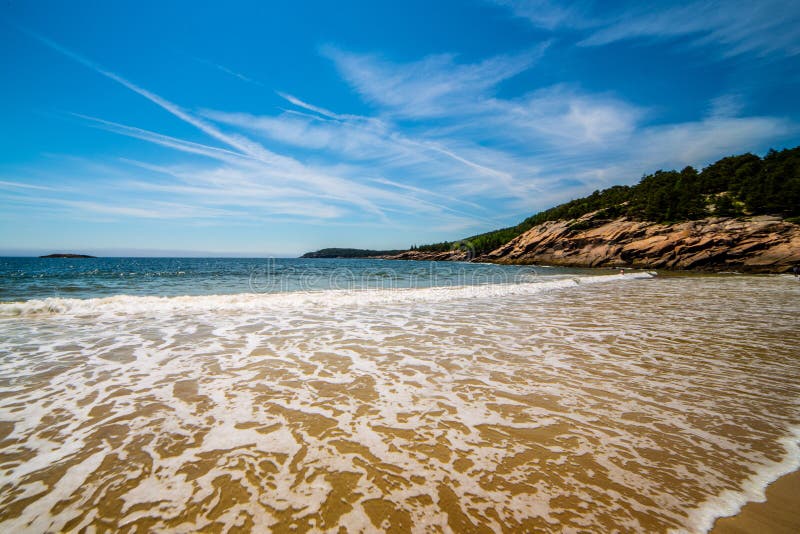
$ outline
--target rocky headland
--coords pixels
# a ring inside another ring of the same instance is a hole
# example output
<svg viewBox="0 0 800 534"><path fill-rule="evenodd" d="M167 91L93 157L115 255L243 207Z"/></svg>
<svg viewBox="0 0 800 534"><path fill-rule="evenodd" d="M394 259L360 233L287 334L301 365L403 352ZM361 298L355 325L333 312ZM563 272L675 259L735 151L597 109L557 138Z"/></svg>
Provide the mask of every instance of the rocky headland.
<svg viewBox="0 0 800 534"><path fill-rule="evenodd" d="M630 220L624 217L609 220L596 217L598 213L591 213L577 219L549 221L534 227L502 246L486 254L472 258L468 245L453 251L437 252L405 251L388 259L469 261L514 264L540 264L579 267L623 267L656 269L722 271L729 270L760 273L790 271L794 265L800 264L800 226L772 216L761 216L746 218L712 218L668 224Z"/></svg>
<svg viewBox="0 0 800 534"><path fill-rule="evenodd" d="M378 257L407 260L470 261L518 264L540 264L576 267L627 267L653 269L760 272L786 272L800 266L800 147L778 151L772 150L762 157L749 153L723 158L699 171L689 166L679 171L658 171L642 177L636 185L616 185L570 201L532 215L514 226L494 230L457 240L421 245L396 254L382 254Z"/></svg>
<svg viewBox="0 0 800 534"><path fill-rule="evenodd" d="M777 217L761 216L748 219L722 218L709 218L668 225L649 222L634 221L623 218L607 221L593 222L590 214L574 221L550 221L531 229L505 245L483 256L479 260L503 263L540 263L553 265L591 267L624 267L659 269L730 270L753 272L783 272L800 262L800 225L786 222Z"/></svg>

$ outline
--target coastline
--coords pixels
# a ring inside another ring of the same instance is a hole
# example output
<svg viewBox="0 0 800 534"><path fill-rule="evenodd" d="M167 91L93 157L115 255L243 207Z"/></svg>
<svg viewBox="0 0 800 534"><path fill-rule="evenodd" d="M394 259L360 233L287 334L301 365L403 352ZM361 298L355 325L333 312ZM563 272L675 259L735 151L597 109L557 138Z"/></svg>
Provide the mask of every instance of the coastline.
<svg viewBox="0 0 800 534"><path fill-rule="evenodd" d="M660 266L648 264L633 264L622 262L617 264L601 265L594 265L583 262L567 262L541 261L533 259L525 259L512 261L490 258L483 256L470 260L462 253L457 251L453 253L418 253L393 256L381 256L357 258L358 259L429 262L442 262L540 267L551 268L585 269L617 272L621 269L633 271L656 271L663 274L693 276L728 274L753 275L792 274L792 265L763 265L754 267L746 265L707 265L700 267L681 268Z"/></svg>
<svg viewBox="0 0 800 534"><path fill-rule="evenodd" d="M623 268L699 272L738 271L751 274L787 273L800 263L800 225L777 216L758 216L742 218L714 217L668 224L634 220L623 217L611 220L603 218L596 211L574 219L552 220L537 225L491 251L475 250L469 240L457 243L457 247L446 250L409 250L396 254L382 254L366 257L396 260L441 261L461 261L513 265L544 265L572 268ZM308 253L303 257L312 257L323 251Z"/></svg>
<svg viewBox="0 0 800 534"><path fill-rule="evenodd" d="M741 534L753 532L758 532L764 534L788 534L800 532L800 475L800 468L782 476L768 485L765 491L766 500L762 502L754 501L748 501L739 511L736 515L718 518L709 532L713 534Z"/></svg>

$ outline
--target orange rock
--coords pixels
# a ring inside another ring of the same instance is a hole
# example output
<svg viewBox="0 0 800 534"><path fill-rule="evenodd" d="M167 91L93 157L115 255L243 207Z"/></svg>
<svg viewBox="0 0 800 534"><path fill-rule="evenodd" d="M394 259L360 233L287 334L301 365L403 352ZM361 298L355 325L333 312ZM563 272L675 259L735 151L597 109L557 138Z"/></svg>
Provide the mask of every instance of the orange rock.
<svg viewBox="0 0 800 534"><path fill-rule="evenodd" d="M795 264L800 262L800 226L786 222L777 217L763 216L747 219L713 218L667 225L620 219L600 223L595 227L572 233L568 227L578 221L591 223L591 214L578 220L564 221L551 221L535 227L499 248L476 260L503 263L547 263L568 266L614 266L629 265L644 268L659 268L721 270L737 269L755 272L787 272Z"/></svg>

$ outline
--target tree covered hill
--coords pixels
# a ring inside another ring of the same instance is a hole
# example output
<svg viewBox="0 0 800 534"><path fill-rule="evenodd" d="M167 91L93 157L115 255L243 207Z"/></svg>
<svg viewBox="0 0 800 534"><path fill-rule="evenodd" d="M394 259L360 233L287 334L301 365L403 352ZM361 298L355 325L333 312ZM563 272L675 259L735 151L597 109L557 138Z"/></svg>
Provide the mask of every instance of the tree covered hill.
<svg viewBox="0 0 800 534"><path fill-rule="evenodd" d="M633 220L650 221L666 224L712 216L731 217L762 215L779 215L793 222L800 222L800 147L778 151L772 150L762 158L750 153L723 158L700 171L688 166L681 171L659 171L645 176L635 186L614 186L535 214L515 226L476 235L457 241L437 243L411 248L424 252L441 252L467 246L477 255L485 254L501 246L535 226L546 221L576 219L588 213L598 211L598 217L610 219L625 216Z"/></svg>

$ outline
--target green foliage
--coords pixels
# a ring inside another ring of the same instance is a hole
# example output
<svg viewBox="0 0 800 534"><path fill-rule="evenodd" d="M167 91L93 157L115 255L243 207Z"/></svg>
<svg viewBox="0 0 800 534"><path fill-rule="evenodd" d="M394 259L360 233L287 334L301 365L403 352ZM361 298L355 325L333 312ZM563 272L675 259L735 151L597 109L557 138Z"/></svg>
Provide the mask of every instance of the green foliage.
<svg viewBox="0 0 800 534"><path fill-rule="evenodd" d="M715 216L726 217L737 217L743 215L743 203L733 201L731 195L724 193L722 193L715 197L713 201L714 205L713 213Z"/></svg>
<svg viewBox="0 0 800 534"><path fill-rule="evenodd" d="M417 250L424 252L444 252L448 251L452 249L453 242L443 242L439 243L418 246Z"/></svg>
<svg viewBox="0 0 800 534"><path fill-rule="evenodd" d="M632 219L668 223L714 216L734 217L744 215L773 214L797 220L800 215L800 147L779 151L771 150L763 159L753 154L726 157L708 166L700 172L689 166L680 171L659 171L643 177L636 186L615 186L543 211L528 218L517 225L469 237L460 242L469 242L476 255L485 254L503 245L535 226L548 221L576 219L592 212L598 212L594 219L609 219L626 216ZM440 252L452 250L457 242L443 242L429 245L421 245L416 249L426 252ZM591 222L570 225L570 230L577 231L591 227Z"/></svg>

